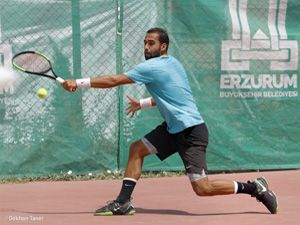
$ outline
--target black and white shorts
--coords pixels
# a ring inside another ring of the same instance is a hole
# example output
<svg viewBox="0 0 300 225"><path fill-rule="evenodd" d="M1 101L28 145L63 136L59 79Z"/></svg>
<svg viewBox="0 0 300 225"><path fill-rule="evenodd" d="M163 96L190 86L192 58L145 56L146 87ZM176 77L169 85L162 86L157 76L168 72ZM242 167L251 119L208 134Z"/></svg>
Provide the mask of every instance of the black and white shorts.
<svg viewBox="0 0 300 225"><path fill-rule="evenodd" d="M203 178L207 176L206 153L206 148L208 144L208 130L205 123L200 124L186 129L178 133L172 134L167 131L167 124L164 122L149 133L144 136L141 140L152 154L156 154L160 160L163 160L175 153L178 152L185 166L186 172L192 182Z"/></svg>

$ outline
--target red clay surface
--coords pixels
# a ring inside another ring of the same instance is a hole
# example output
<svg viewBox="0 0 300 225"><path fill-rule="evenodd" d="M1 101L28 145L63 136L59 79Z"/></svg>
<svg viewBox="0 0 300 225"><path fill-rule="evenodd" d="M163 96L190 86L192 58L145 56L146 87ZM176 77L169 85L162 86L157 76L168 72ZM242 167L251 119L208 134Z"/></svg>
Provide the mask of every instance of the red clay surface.
<svg viewBox="0 0 300 225"><path fill-rule="evenodd" d="M276 193L279 199L279 213L275 215L270 214L264 206L253 198L243 194L226 196L204 197L197 197L193 192L187 177L153 178L146 178L139 181L135 189L133 203L138 212L133 216L115 216L105 217L93 216L94 210L109 200L114 199L119 192L121 180L109 180L62 182L39 182L20 184L0 184L0 225L24 224L65 225L69 224L76 225L147 225L190 225L194 224L225 225L300 225L300 170L286 171L228 174L210 175L210 179L224 179L246 181L262 175L266 177L272 190Z"/></svg>

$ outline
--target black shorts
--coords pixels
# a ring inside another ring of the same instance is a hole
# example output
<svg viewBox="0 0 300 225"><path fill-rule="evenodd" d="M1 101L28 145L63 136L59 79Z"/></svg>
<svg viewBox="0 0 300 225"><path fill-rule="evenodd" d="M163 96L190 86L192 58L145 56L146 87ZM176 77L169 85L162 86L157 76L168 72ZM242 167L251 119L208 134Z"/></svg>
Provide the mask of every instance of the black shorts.
<svg viewBox="0 0 300 225"><path fill-rule="evenodd" d="M187 173L190 174L207 174L206 155L206 148L208 144L208 131L205 123L200 124L186 129L178 133L172 134L167 131L167 124L164 122L149 133L145 136L142 140L147 147L151 152L156 154L161 160L163 160L175 153L178 152L184 164Z"/></svg>

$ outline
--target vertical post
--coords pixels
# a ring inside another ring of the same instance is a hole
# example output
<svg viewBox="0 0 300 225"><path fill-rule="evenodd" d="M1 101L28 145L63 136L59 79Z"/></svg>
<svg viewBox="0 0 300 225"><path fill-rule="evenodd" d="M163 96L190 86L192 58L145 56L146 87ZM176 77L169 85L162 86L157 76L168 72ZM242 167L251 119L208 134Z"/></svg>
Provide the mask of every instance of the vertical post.
<svg viewBox="0 0 300 225"><path fill-rule="evenodd" d="M81 42L80 23L80 0L73 0L71 1L72 7L72 33L73 53L73 74L74 78L80 78L81 76Z"/></svg>
<svg viewBox="0 0 300 225"><path fill-rule="evenodd" d="M116 70L117 74L123 72L122 57L122 42L123 22L123 0L116 0ZM123 122L124 124L123 117L123 112L124 114L123 105L123 87L119 85L118 90L118 98L119 102L118 107L119 116L118 117L119 121L118 144L117 163L118 169L120 169L121 161L120 152L122 151L123 127Z"/></svg>
<svg viewBox="0 0 300 225"><path fill-rule="evenodd" d="M65 112L60 112L59 116L63 114L68 115L68 118L73 118L66 120L60 122L68 128L58 131L63 133L62 135L67 137L71 134L72 135L84 135L82 131L83 131L85 127L84 125L84 121L82 101L77 100L82 98L82 92L81 90L77 92L78 99L74 98L70 98L68 104L72 106L71 110L69 107L68 107L63 110ZM80 15L80 0L72 0L71 3L72 28L72 43L73 65L73 69L72 73L73 79L81 78L81 38ZM80 144L83 146L86 144L82 141ZM69 130L71 132L65 132Z"/></svg>
<svg viewBox="0 0 300 225"><path fill-rule="evenodd" d="M169 24L167 23L169 22L168 19L168 0L164 0L163 5L163 10L164 8L163 12L164 10L163 19L163 25L166 27L168 27Z"/></svg>

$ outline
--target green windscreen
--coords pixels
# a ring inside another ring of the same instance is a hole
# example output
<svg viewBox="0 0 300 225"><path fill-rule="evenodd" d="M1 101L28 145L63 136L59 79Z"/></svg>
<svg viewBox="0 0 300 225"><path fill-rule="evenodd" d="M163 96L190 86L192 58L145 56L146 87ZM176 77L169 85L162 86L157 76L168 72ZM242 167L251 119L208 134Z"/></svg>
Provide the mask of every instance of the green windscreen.
<svg viewBox="0 0 300 225"><path fill-rule="evenodd" d="M299 0L208 0L75 0L69 1L55 0L13 1L4 0L0 2L0 64L7 70L12 70L11 57L20 51L31 50L38 51L49 57L57 74L65 79L73 79L126 72L144 60L143 51L143 41L147 30L153 27L162 27L168 31L170 39L169 54L177 58L185 67L198 108L208 127L210 136L207 152L208 171L228 171L300 168L299 138L300 128L300 103L298 74L299 70L300 4ZM66 92L54 81L29 75L15 71L17 78L0 86L0 177L31 176L43 176L51 174L60 174L70 170L77 174L100 173L109 170L118 170L126 167L128 153L131 143L141 138L163 121L157 109L153 108L140 111L133 117L126 116L127 96L139 99L150 96L143 85L134 84L110 89L81 89L74 93ZM144 170L150 171L173 170L184 170L180 157L176 154L162 162L155 156L148 156L144 162ZM35 92L42 87L46 88L49 94L45 100L40 100Z"/></svg>

